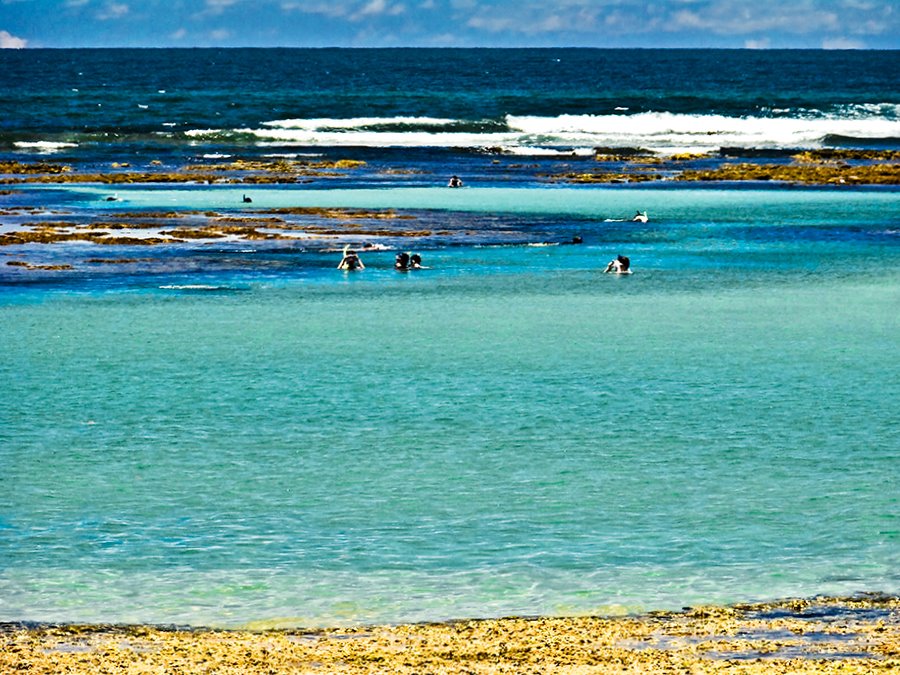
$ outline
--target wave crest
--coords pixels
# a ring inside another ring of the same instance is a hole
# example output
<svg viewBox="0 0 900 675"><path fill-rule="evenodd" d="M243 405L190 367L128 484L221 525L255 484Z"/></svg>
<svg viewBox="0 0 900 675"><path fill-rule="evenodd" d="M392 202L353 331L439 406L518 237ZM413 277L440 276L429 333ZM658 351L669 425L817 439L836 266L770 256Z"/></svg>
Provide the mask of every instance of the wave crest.
<svg viewBox="0 0 900 675"><path fill-rule="evenodd" d="M317 146L400 147L499 147L515 149L516 154L540 153L550 150L577 152L599 147L641 147L659 153L715 151L722 147L774 149L819 148L833 138L888 140L900 137L900 107L892 104L848 106L842 113L806 113L802 115L734 117L714 114L688 114L665 112L645 112L633 114L535 116L508 115L499 120L473 120L404 116L339 119L290 119L265 122L260 129L194 130L186 132L187 136L211 140L240 138L251 142Z"/></svg>

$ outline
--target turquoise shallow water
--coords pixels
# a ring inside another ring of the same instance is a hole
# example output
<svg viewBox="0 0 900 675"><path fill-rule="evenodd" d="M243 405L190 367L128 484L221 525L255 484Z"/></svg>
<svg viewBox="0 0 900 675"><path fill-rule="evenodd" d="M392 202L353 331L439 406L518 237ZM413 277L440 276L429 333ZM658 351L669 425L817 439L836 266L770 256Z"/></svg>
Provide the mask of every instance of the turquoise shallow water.
<svg viewBox="0 0 900 675"><path fill-rule="evenodd" d="M630 218L636 209L649 211L656 222L692 221L705 218L719 222L743 221L764 218L769 225L780 220L837 223L844 219L855 217L866 223L871 216L888 226L897 221L897 193L892 190L851 191L847 190L746 188L729 189L675 188L671 189L571 187L469 187L450 191L443 187L401 188L305 189L289 186L279 188L202 186L182 187L157 186L150 188L116 186L116 191L104 186L66 186L61 192L73 195L96 208L115 212L140 208L181 209L221 209L239 206L243 195L251 195L253 202L246 212L264 208L293 206L416 209L435 209L492 213L549 214L598 218ZM119 201L105 202L105 198L115 192Z"/></svg>
<svg viewBox="0 0 900 675"><path fill-rule="evenodd" d="M640 198L670 220L635 232L597 223L584 247L448 247L427 252L434 270L405 276L389 270L392 253L372 254L366 273L347 277L325 262L320 267L194 274L210 291L171 288L169 277L118 278L115 285L4 286L0 295L0 375L3 379L0 433L0 620L167 622L224 625L260 622L311 625L525 614L608 613L823 593L900 592L900 529L898 523L900 308L896 193L808 191L568 191L564 209L531 190L530 201L556 210L606 213ZM631 278L604 277L597 268L624 243L637 266ZM334 192L335 205L372 206L371 195ZM389 191L381 199L437 207L421 196Z"/></svg>

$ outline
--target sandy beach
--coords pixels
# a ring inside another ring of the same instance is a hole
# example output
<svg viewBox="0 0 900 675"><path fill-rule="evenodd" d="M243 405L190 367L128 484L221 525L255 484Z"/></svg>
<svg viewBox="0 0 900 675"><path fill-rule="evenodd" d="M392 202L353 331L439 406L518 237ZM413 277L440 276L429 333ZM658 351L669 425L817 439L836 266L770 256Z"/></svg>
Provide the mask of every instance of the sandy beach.
<svg viewBox="0 0 900 675"><path fill-rule="evenodd" d="M757 605L692 608L676 613L659 612L636 617L604 618L511 618L428 624L347 628L307 631L294 629L261 631L192 629L138 626L0 625L0 671L38 673L342 673L824 673L886 673L900 670L900 598L882 596L847 599L822 598Z"/></svg>

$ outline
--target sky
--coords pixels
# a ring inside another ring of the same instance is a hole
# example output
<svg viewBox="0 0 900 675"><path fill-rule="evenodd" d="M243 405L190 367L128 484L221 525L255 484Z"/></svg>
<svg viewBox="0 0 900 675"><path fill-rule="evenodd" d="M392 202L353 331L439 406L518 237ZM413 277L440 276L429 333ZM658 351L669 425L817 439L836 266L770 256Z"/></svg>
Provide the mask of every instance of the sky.
<svg viewBox="0 0 900 675"><path fill-rule="evenodd" d="M375 0L0 0L0 48L133 47L276 47L542 47L565 46L602 47L667 47L900 49L900 0Z"/></svg>

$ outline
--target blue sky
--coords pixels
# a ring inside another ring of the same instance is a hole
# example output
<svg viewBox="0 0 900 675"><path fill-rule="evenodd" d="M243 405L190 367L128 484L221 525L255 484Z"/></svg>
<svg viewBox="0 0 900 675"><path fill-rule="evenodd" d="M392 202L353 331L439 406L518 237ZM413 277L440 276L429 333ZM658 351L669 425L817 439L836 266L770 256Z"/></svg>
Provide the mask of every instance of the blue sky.
<svg viewBox="0 0 900 675"><path fill-rule="evenodd" d="M113 47L298 46L302 47L457 46L721 47L748 48L900 48L900 2L896 0L567 0L219 0L0 0L0 47Z"/></svg>

